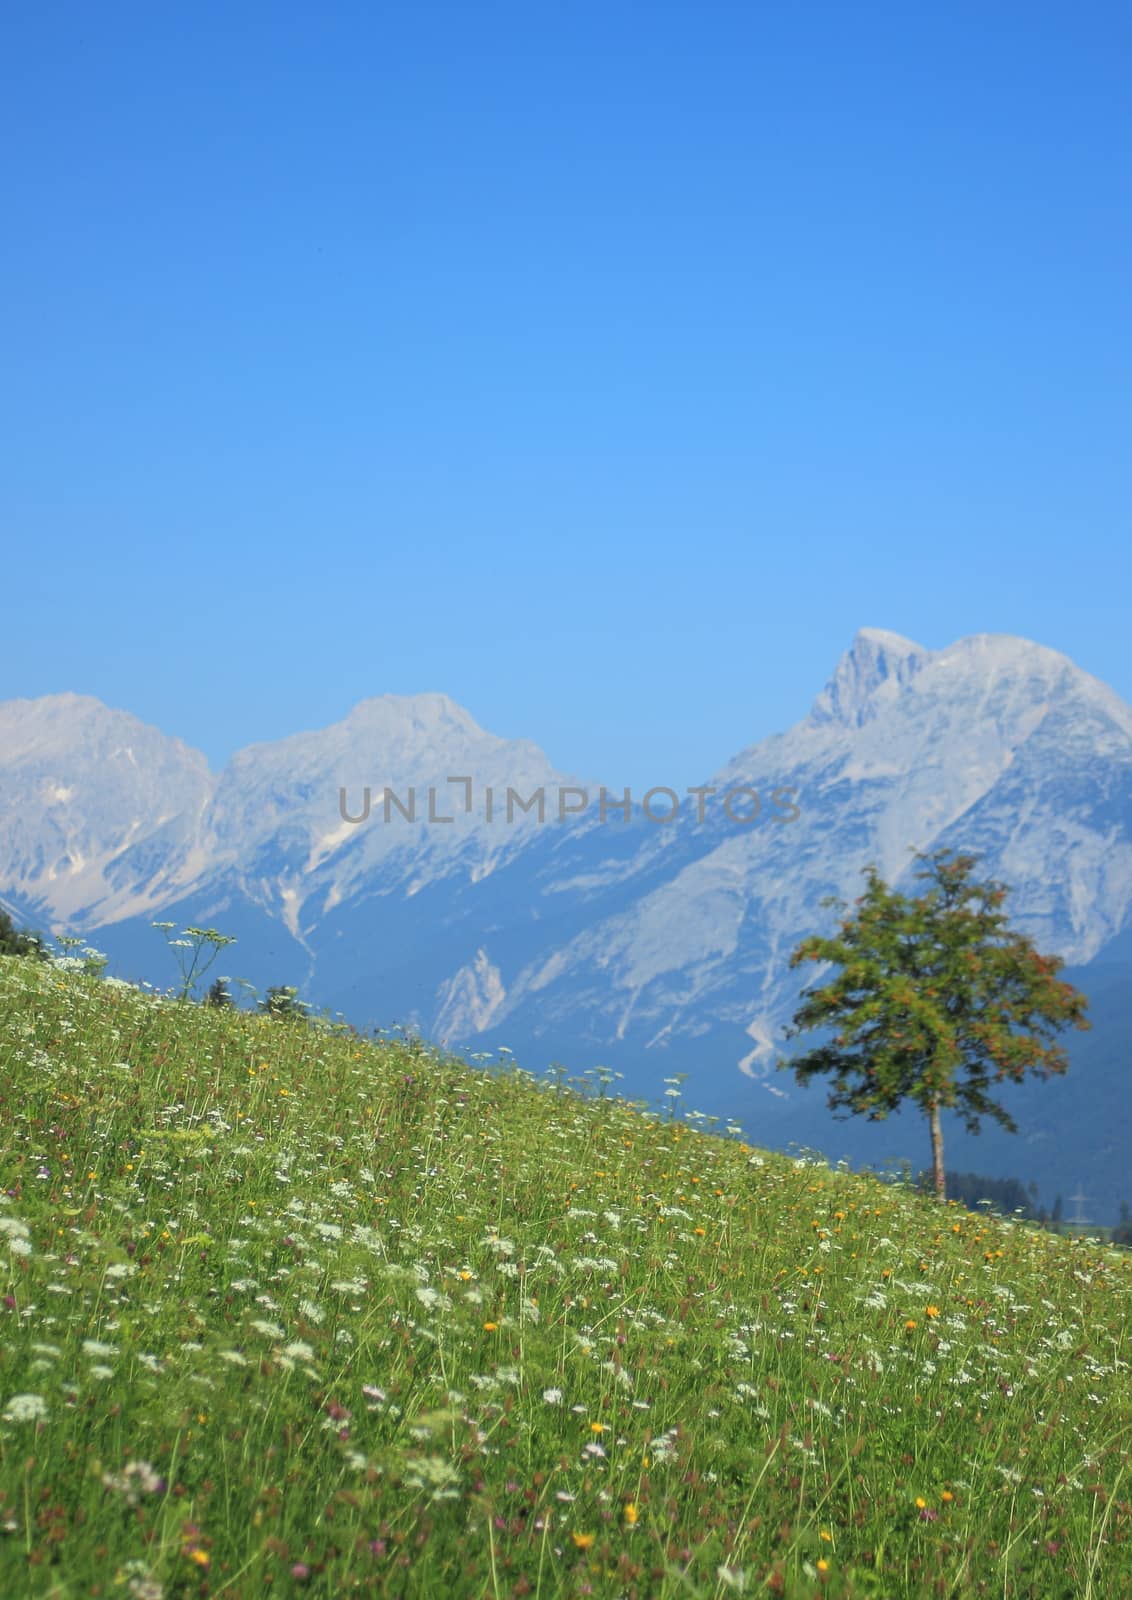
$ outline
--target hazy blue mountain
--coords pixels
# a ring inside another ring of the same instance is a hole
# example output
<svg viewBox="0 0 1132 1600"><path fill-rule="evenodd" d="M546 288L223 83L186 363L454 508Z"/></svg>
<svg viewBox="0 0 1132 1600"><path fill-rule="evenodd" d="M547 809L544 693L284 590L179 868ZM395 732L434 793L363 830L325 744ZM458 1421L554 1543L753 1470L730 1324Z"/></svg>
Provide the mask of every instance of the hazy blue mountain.
<svg viewBox="0 0 1132 1600"><path fill-rule="evenodd" d="M591 871L586 889L590 914L573 938L538 948L515 974L501 967L506 995L492 1022L524 1036L559 1038L577 1031L582 1011L588 1036L671 1055L695 1051L706 1037L728 1036L735 1066L779 1096L782 1080L768 1076L798 987L785 965L799 938L832 922L823 897L853 898L869 861L891 879L911 880L913 852L950 844L979 851L985 869L1017 887L1011 910L1040 943L1080 965L1094 958L1132 924L1132 712L1115 695L1054 652L1010 638L980 637L932 654L892 635L864 631L802 724L739 755L712 780L721 789L737 784L797 791L800 814L793 823L736 828L717 811L680 824L666 841L644 840L629 875L615 862L604 876Z"/></svg>
<svg viewBox="0 0 1132 1600"><path fill-rule="evenodd" d="M835 1156L917 1155L923 1131L907 1116L882 1127L831 1123L820 1090L802 1093L775 1066L799 985L786 960L800 937L832 924L824 897L854 898L866 863L910 885L915 852L947 845L977 851L984 870L1013 886L1012 915L1044 948L1062 954L1097 996L1095 1031L1076 1044L1072 1080L1020 1091L1025 1134L953 1141L948 1164L1043 1179L1043 1198L1081 1182L1112 1213L1122 1178L1123 1041L1128 1039L1125 972L1132 971L1132 709L1061 654L1017 638L982 634L933 653L893 633L862 629L799 725L749 747L719 769L701 803L686 796L675 821L658 825L640 811L599 821L597 784L584 813L557 820L558 791L575 784L529 742L497 739L443 694L367 699L335 726L242 750L218 776L188 747L86 697L66 696L0 705L0 897L36 926L89 935L124 974L167 984L173 975L153 918L212 923L239 938L222 962L229 976L298 985L306 997L363 1024L404 1023L468 1052L508 1045L534 1071L557 1059L578 1070L601 1062L625 1073L624 1087L655 1099L664 1076L688 1071L687 1104L741 1117L755 1139L809 1144ZM505 808L508 787L526 798L543 788L547 816ZM417 809L413 821L381 802L386 785ZM727 815L722 796L741 790L736 816L761 808L748 825Z"/></svg>
<svg viewBox="0 0 1132 1600"><path fill-rule="evenodd" d="M66 694L0 703L0 895L58 931L103 924L156 907L211 870L211 857L202 847L204 821L216 784L204 756L122 711L111 710L92 697Z"/></svg>

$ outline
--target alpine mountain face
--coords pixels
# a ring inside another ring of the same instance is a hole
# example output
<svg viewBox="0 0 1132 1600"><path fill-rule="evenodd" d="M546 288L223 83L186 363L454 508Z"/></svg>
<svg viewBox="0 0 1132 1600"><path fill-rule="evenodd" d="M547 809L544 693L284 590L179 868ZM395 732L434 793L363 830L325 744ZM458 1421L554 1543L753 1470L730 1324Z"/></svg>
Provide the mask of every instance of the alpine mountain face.
<svg viewBox="0 0 1132 1600"><path fill-rule="evenodd" d="M237 936L227 967L257 983L298 983L306 999L363 1025L403 1023L464 1051L511 1046L538 1071L552 1058L579 1069L598 1062L623 1070L630 1090L688 1071L697 1105L803 1133L829 1125L823 1101L775 1070L801 981L787 963L798 941L833 924L827 898L854 899L866 864L910 888L917 853L947 846L978 854L981 872L1008 884L1011 920L1074 967L1113 975L1132 938L1132 708L1058 652L1014 637L980 634L934 652L884 630L862 629L801 723L739 752L668 820L611 805L600 815L599 787L558 771L533 743L496 738L444 694L367 699L333 727L243 749L218 776L199 753L128 715L76 694L0 704L0 897L25 921L47 931L82 935L109 952L122 976L171 981L153 919L212 923ZM741 790L744 803L725 807L717 798Z"/></svg>

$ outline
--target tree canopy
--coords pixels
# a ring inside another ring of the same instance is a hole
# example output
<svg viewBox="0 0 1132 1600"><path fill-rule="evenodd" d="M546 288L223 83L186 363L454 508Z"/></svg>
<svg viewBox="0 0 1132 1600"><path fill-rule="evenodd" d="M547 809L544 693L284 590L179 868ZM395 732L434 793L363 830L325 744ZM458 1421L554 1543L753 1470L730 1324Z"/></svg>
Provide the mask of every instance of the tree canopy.
<svg viewBox="0 0 1132 1600"><path fill-rule="evenodd" d="M836 970L827 983L804 989L787 1038L818 1029L828 1036L798 1058L778 1063L802 1084L822 1075L832 1079L829 1107L835 1112L881 1121L907 1101L919 1106L930 1123L934 1187L941 1200L945 1192L941 1109L955 1110L973 1133L985 1114L1015 1132L1013 1118L990 1096L993 1084L1065 1072L1068 1060L1055 1038L1065 1026L1088 1027L1085 998L1060 976L1062 959L1040 954L1028 937L1010 927L1002 907L1009 890L997 881L975 881L976 856L943 850L919 858L926 889L920 896L907 896L889 887L873 866L865 870L866 885L853 910L834 900L845 914L834 937L808 937L793 951L791 967L813 962Z"/></svg>
<svg viewBox="0 0 1132 1600"><path fill-rule="evenodd" d="M43 939L37 934L18 929L9 913L0 906L0 955L31 955L43 957L47 952Z"/></svg>

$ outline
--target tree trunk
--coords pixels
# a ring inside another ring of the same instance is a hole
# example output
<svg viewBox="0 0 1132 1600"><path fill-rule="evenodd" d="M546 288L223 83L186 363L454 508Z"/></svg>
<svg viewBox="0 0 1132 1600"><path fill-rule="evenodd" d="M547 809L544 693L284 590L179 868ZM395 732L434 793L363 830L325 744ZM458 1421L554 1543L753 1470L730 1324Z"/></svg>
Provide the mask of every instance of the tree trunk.
<svg viewBox="0 0 1132 1600"><path fill-rule="evenodd" d="M946 1195L943 1138L940 1113L940 1104L938 1096L929 1100L929 1114L932 1148L933 1170L933 1183L937 1199L943 1204L946 1200Z"/></svg>

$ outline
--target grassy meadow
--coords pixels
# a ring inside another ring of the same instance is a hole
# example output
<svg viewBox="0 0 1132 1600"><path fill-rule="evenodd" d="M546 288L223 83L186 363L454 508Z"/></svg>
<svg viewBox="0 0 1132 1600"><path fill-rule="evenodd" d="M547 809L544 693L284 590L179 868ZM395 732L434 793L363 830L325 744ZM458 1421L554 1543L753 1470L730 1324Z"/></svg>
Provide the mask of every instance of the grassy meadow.
<svg viewBox="0 0 1132 1600"><path fill-rule="evenodd" d="M694 1119L646 1113L600 1091L576 1092L496 1063L478 1070L404 1042L365 1042L343 1030L197 1007L13 956L0 966L0 1598L377 1596L485 1600L530 1595L669 1600L750 1595L1122 1600L1132 1594L1132 1384L1129 1379L1132 1254L939 1205L908 1190L698 1131Z"/></svg>

